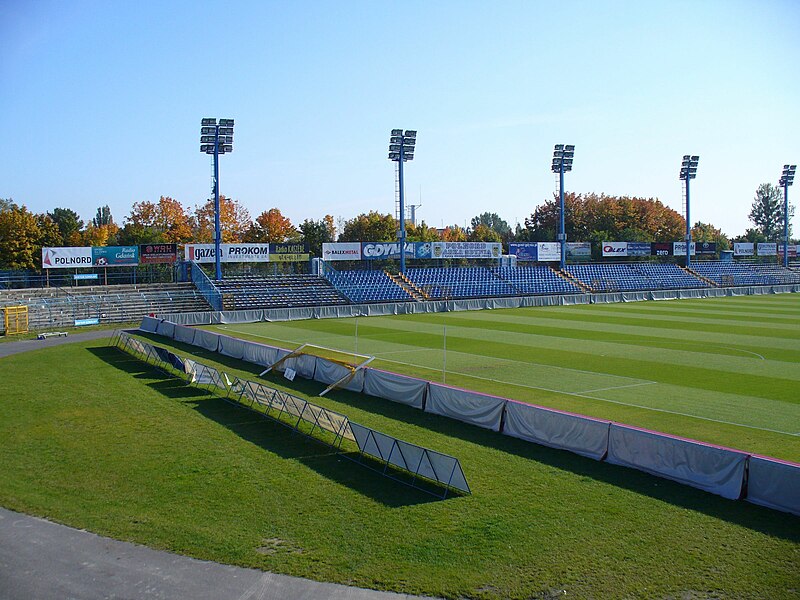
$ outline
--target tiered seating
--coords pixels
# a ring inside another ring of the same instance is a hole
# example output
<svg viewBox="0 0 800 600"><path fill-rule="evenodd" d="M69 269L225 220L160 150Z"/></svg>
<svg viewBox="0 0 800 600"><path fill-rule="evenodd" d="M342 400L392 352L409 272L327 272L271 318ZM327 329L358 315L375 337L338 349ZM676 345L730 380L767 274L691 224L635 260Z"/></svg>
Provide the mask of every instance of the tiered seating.
<svg viewBox="0 0 800 600"><path fill-rule="evenodd" d="M763 264L739 262L699 261L691 264L691 270L722 286L771 285L791 284L800 283L800 272L775 264Z"/></svg>
<svg viewBox="0 0 800 600"><path fill-rule="evenodd" d="M97 319L102 323L134 322L149 314L164 314L182 312L204 312L212 309L191 283L162 284L20 289L0 292L0 306L11 305L28 305L29 326L31 330L73 326L76 319Z"/></svg>
<svg viewBox="0 0 800 600"><path fill-rule="evenodd" d="M347 299L343 296L325 279L316 275L295 274L291 275L247 276L229 277L214 283L223 296L223 301L227 310L244 310L248 309L298 307L337 304L348 304Z"/></svg>
<svg viewBox="0 0 800 600"><path fill-rule="evenodd" d="M706 283L681 269L676 265L645 263L624 263L614 264L567 265L566 271L595 292L642 291L665 289L676 289L708 287Z"/></svg>
<svg viewBox="0 0 800 600"><path fill-rule="evenodd" d="M493 272L483 267L461 267L457 268L414 268L406 270L406 276L413 283L425 294L431 299L488 297L517 295L518 293L511 285L495 276Z"/></svg>
<svg viewBox="0 0 800 600"><path fill-rule="evenodd" d="M630 263L632 269L650 282L650 289L684 289L710 287L707 283L689 273L675 264L637 263Z"/></svg>
<svg viewBox="0 0 800 600"><path fill-rule="evenodd" d="M561 277L547 266L539 265L537 266L502 267L493 267L492 272L499 278L508 283L522 295L557 294L583 293L581 289L573 283Z"/></svg>
<svg viewBox="0 0 800 600"><path fill-rule="evenodd" d="M363 303L387 301L408 301L413 299L408 293L395 282L383 271L332 271L328 272L327 277L340 293L354 303Z"/></svg>

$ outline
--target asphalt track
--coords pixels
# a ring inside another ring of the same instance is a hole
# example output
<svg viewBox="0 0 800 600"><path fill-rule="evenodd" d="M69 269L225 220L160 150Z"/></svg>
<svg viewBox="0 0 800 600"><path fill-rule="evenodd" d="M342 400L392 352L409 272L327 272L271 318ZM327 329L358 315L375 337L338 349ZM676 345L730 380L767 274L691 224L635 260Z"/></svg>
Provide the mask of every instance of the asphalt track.
<svg viewBox="0 0 800 600"><path fill-rule="evenodd" d="M41 519L13 512L0 507L0 600L79 600L112 599L232 600L409 600L420 597L350 587L203 561L108 538ZM114 331L105 330L73 334L66 337L0 343L0 358L21 352L87 340L109 338Z"/></svg>

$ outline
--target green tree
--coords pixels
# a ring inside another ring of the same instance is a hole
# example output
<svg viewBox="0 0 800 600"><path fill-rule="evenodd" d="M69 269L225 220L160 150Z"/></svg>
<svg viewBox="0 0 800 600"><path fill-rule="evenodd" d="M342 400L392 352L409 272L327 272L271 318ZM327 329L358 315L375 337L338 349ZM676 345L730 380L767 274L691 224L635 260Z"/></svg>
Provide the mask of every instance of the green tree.
<svg viewBox="0 0 800 600"><path fill-rule="evenodd" d="M441 237L437 229L429 226L423 220L419 224L415 225L408 223L406 230L406 236L408 241L421 242L441 241Z"/></svg>
<svg viewBox="0 0 800 600"><path fill-rule="evenodd" d="M776 241L782 238L784 219L784 202L781 188L765 182L757 188L755 197L748 217L758 231L764 236L767 241ZM789 220L794 215L794 206L789 204ZM791 224L788 232L791 236Z"/></svg>
<svg viewBox="0 0 800 600"><path fill-rule="evenodd" d="M11 210L12 207L16 206L14 202L13 203L13 199L9 198L8 199L0 198L0 212L3 212L7 210Z"/></svg>
<svg viewBox="0 0 800 600"><path fill-rule="evenodd" d="M373 242L386 241L393 241L397 239L397 223L391 214L382 214L375 211L372 211L367 214L362 214L344 223L343 229L338 241L342 242L363 241Z"/></svg>
<svg viewBox="0 0 800 600"><path fill-rule="evenodd" d="M98 207L96 214L92 221L92 225L97 228L105 225L109 225L115 223L109 206L106 205L102 207Z"/></svg>
<svg viewBox="0 0 800 600"><path fill-rule="evenodd" d="M467 236L467 241L480 242L501 242L502 238L498 232L486 225L482 224L473 227L469 232Z"/></svg>
<svg viewBox="0 0 800 600"><path fill-rule="evenodd" d="M692 228L692 239L696 242L715 242L718 251L731 249L730 239L719 229L710 224L704 223L698 221Z"/></svg>
<svg viewBox="0 0 800 600"><path fill-rule="evenodd" d="M62 241L60 245L67 246L77 246L81 244L80 233L84 226L83 222L74 210L66 208L56 208L48 214L58 227L61 234Z"/></svg>
<svg viewBox="0 0 800 600"><path fill-rule="evenodd" d="M322 244L335 241L333 231L330 226L332 222L332 216L330 223L324 219L318 221L307 219L300 224L298 228L302 236L302 240L307 244L312 255L318 257L322 256Z"/></svg>

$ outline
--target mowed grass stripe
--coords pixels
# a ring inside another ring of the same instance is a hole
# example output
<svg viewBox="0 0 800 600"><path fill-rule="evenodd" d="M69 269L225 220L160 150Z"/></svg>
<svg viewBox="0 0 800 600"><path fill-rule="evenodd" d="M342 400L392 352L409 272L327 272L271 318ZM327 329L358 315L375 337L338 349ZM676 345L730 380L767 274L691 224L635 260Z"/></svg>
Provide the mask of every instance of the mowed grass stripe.
<svg viewBox="0 0 800 600"><path fill-rule="evenodd" d="M683 309L672 308L659 310L659 307L644 307L627 305L624 314L667 315L677 318L710 318L734 321L744 319L755 319L755 322L768 324L783 323L800 325L800 318L796 310L788 310L780 312L774 310L764 311L758 311L756 315L753 308L738 310L728 310L724 311L709 309Z"/></svg>

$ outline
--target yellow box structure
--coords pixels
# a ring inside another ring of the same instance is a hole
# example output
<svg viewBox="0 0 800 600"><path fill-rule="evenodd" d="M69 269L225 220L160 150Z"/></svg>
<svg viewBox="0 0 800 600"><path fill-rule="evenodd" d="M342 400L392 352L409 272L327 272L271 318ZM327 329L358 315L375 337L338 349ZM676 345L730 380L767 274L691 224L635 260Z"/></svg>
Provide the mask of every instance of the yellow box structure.
<svg viewBox="0 0 800 600"><path fill-rule="evenodd" d="M28 306L7 306L3 308L4 314L4 331L6 335L19 334L28 332Z"/></svg>

